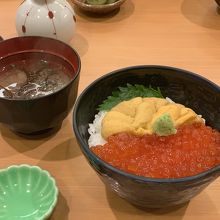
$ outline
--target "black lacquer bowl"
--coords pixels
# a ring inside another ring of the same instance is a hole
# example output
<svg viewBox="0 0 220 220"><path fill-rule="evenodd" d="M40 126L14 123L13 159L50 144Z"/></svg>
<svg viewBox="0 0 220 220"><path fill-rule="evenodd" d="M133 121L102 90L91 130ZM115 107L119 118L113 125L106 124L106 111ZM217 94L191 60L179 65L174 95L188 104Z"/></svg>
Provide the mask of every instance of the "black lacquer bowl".
<svg viewBox="0 0 220 220"><path fill-rule="evenodd" d="M75 50L68 45L60 41L50 38L34 36L29 36L25 37L18 37L5 40L0 42L0 68L4 67L4 65L13 64L13 62L19 61L30 56L34 56L40 60L46 58L52 57L55 60L49 60L55 62L67 67L71 76L71 79L69 83L59 90L51 94L31 99L18 99L20 100L0 97L0 122L6 125L15 132L27 135L35 135L44 133L54 128L60 127L64 119L68 114L74 105L77 95L81 64L79 56Z"/></svg>
<svg viewBox="0 0 220 220"><path fill-rule="evenodd" d="M88 132L88 123L92 122L97 111L97 106L119 86L123 86L127 84L125 83L150 85L153 87L160 87L163 95L168 97L176 102L181 103L191 108L206 119L207 124L220 131L220 87L202 77L190 72L176 68L160 66L135 66L117 70L100 78L95 81L84 90L78 99L75 105L73 117L73 125L76 137L82 152L92 167L97 173L106 186L123 198L133 204L141 207L154 208L161 208L179 205L187 202L199 193L220 175L220 165L198 175L184 178L172 179L165 179L147 178L134 175L121 171L104 162L91 152L87 143L89 135Z"/></svg>

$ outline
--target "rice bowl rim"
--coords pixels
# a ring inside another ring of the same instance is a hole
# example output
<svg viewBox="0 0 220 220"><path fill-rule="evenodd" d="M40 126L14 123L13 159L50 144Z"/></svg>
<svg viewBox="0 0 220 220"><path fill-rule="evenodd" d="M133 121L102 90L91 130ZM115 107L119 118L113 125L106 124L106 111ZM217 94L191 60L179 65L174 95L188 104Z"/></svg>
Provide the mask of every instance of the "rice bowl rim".
<svg viewBox="0 0 220 220"><path fill-rule="evenodd" d="M215 172L220 171L220 164L212 168L200 173L196 175L178 178L155 178L140 176L128 173L118 169L104 161L91 151L88 144L81 135L78 129L77 122L77 118L78 108L83 97L87 95L93 87L97 83L106 79L110 77L117 77L118 72L122 72L131 70L147 68L163 69L168 70L178 71L178 75L185 75L189 78L204 81L214 88L220 92L220 87L216 84L208 79L195 73L185 70L179 68L159 65L137 65L135 66L131 66L115 70L100 77L95 80L84 89L79 96L75 104L73 112L73 130L77 139L80 148L85 156L88 160L92 159L95 164L100 164L107 169L111 170L111 171L130 179L131 179L137 182L141 182L168 183L178 183L191 181L202 178L210 174ZM220 174L216 176L218 177L220 175Z"/></svg>

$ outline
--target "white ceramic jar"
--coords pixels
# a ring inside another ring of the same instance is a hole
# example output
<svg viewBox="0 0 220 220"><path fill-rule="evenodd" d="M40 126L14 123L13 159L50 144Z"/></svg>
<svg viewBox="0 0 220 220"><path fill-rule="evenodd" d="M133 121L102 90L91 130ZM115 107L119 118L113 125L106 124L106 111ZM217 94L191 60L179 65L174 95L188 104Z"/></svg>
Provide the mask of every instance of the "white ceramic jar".
<svg viewBox="0 0 220 220"><path fill-rule="evenodd" d="M67 43L73 38L76 22L75 14L73 9L71 5L65 0L26 0L22 2L17 11L16 18L16 26L17 32L19 36L43 36L57 39L63 41Z"/></svg>

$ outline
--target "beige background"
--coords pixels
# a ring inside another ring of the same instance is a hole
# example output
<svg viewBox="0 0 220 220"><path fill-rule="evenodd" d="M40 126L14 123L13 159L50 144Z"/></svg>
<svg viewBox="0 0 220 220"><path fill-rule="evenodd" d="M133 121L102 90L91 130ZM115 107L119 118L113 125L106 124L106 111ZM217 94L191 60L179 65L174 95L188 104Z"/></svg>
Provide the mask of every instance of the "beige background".
<svg viewBox="0 0 220 220"><path fill-rule="evenodd" d="M121 67L140 64L155 64L168 65L183 68L200 74L220 85L220 11L213 0L127 0L118 13L100 18L86 16L76 10L77 24L77 30L74 38L71 43L81 56L82 66L79 92L95 79L104 74ZM73 219L82 220L86 219L125 220L158 220L162 219L173 220L192 220L197 218L201 220L220 220L220 178L187 205L169 213L146 211L138 210L112 193L107 191L94 172L89 166L82 155L76 143L72 130L70 115L64 122L61 130L52 137L40 140L26 140L17 136L1 125L0 140L0 169L13 164L25 163L38 165L47 170L56 178L60 193L59 202L50 220L67 220ZM5 38L16 36L15 25L15 12L22 0L0 0L0 34Z"/></svg>

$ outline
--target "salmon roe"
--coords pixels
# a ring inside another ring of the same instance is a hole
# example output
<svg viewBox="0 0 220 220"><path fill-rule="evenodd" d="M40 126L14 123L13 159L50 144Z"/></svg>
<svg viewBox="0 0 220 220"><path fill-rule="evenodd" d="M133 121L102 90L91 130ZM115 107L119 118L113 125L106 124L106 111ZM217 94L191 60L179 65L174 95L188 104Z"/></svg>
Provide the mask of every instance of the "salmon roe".
<svg viewBox="0 0 220 220"><path fill-rule="evenodd" d="M177 178L191 176L200 173L220 164L220 132L202 124L197 123L195 124L187 125L180 127L175 135L165 136L148 135L138 136L126 133L120 133L109 137L106 144L96 146L91 148L92 151L103 160L115 167L126 172L141 176L156 178Z"/></svg>

